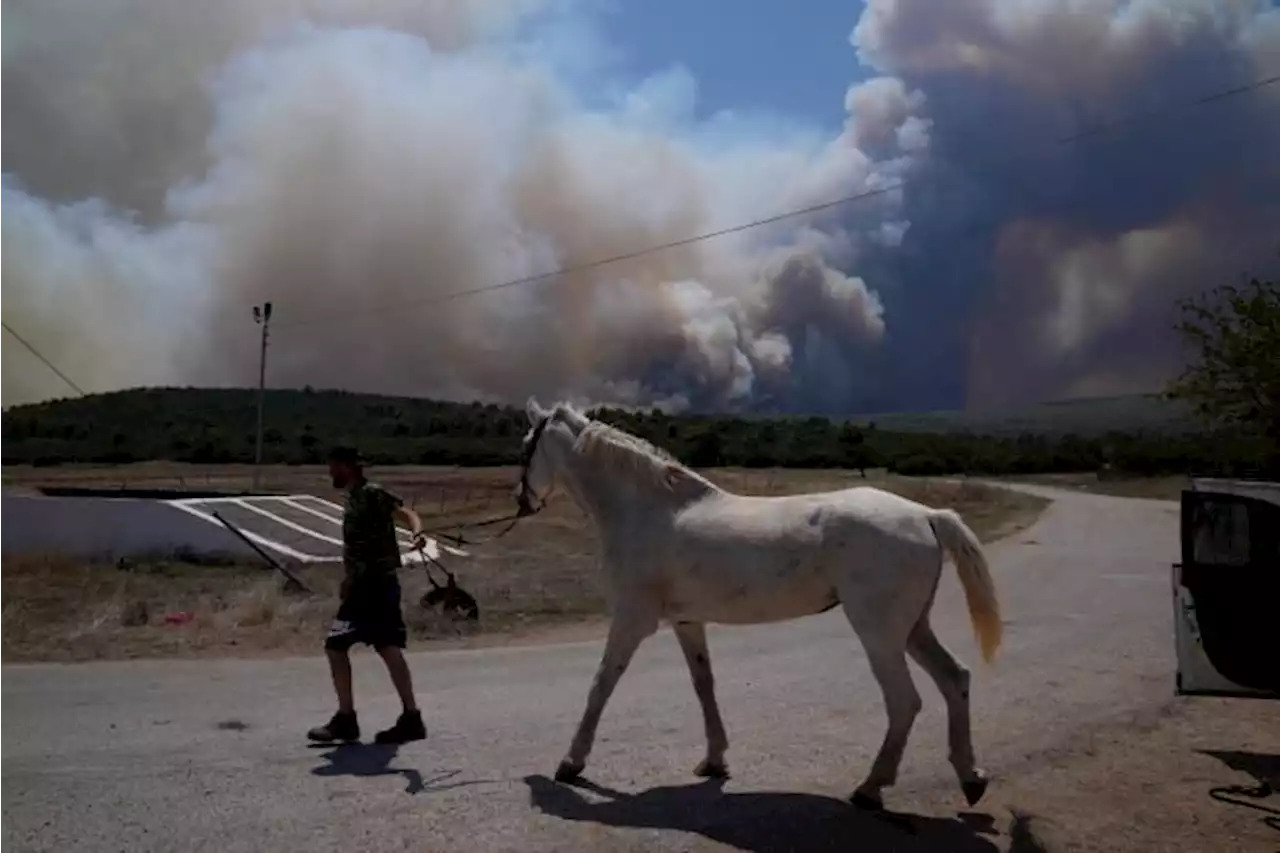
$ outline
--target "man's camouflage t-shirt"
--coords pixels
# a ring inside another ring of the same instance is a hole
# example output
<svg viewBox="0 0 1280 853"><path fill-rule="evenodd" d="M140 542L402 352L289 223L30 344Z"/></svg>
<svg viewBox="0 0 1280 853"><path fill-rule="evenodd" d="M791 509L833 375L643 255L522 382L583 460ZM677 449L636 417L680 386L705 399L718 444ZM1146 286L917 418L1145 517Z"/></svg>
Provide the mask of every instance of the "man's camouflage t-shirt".
<svg viewBox="0 0 1280 853"><path fill-rule="evenodd" d="M363 481L348 492L343 519L343 559L348 576L354 579L369 579L376 576L394 575L401 563L394 512L404 504L399 497L377 485Z"/></svg>

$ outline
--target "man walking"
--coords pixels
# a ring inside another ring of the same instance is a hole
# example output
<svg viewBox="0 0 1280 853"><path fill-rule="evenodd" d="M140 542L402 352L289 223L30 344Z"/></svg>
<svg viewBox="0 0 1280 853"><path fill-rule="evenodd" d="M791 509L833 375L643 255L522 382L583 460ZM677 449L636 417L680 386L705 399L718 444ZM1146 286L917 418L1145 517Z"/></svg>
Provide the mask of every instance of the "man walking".
<svg viewBox="0 0 1280 853"><path fill-rule="evenodd" d="M324 643L338 702L338 711L327 724L308 731L309 739L320 742L357 741L361 735L354 706L350 650L357 642L372 646L384 662L404 709L392 728L376 733L376 743L399 744L426 738L426 730L414 696L410 670L402 653L408 637L401 610L401 594L398 573L401 563L395 521L402 521L411 529L416 547L424 545L421 520L415 511L391 493L365 479L362 463L356 449L340 446L330 451L329 468L334 487L346 491L343 525L343 554L345 575L341 588L341 604Z"/></svg>

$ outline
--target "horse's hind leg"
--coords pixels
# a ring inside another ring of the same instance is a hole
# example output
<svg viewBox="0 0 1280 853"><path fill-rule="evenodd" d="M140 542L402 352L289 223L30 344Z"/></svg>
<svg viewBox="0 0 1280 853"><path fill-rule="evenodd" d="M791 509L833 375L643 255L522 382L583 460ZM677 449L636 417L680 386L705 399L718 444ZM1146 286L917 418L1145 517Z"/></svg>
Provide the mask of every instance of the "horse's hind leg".
<svg viewBox="0 0 1280 853"><path fill-rule="evenodd" d="M866 808L880 808L882 804L882 788L894 785L913 723L922 706L922 701L912 679L905 655L906 635L911 628L898 625L894 606L878 610L869 606L863 606L842 595L842 602L850 622L863 644L873 673L882 690L888 721L887 731L867 777L851 797L855 805Z"/></svg>
<svg viewBox="0 0 1280 853"><path fill-rule="evenodd" d="M710 662L705 627L702 623L685 623L673 623L673 630L676 635L691 673L694 688L703 713L707 745L707 755L694 771L696 775L712 778L725 778L728 774L725 756L728 747L727 737L714 691L714 680Z"/></svg>
<svg viewBox="0 0 1280 853"><path fill-rule="evenodd" d="M588 695L587 705L567 755L558 766L554 779L561 782L574 781L581 773L593 745L597 728L606 704L642 641L657 630L657 617L615 614L611 623L604 653Z"/></svg>
<svg viewBox="0 0 1280 853"><path fill-rule="evenodd" d="M938 639L932 630L926 613L914 627L908 639L907 649L909 654L936 683L946 703L948 720L949 757L960 782L967 801L971 805L977 804L985 792L988 782L985 772L976 767L971 733L969 691L970 673Z"/></svg>

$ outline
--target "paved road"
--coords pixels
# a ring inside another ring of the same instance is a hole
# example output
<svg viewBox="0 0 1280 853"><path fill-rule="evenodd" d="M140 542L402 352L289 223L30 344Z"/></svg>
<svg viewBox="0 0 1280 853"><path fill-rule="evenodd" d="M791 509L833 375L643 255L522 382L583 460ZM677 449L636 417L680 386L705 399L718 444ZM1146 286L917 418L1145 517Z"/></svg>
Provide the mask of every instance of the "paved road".
<svg viewBox="0 0 1280 853"><path fill-rule="evenodd" d="M838 849L994 850L1008 840L974 834L945 760L942 703L919 674L926 703L890 801L936 817L917 820L914 838L893 825L854 813L840 802L865 771L884 730L879 694L849 627L836 612L791 624L712 631L712 653L731 743L733 778L721 792L689 774L701 754L701 720L678 649L666 632L646 643L608 709L588 774L598 790L566 789L547 781L577 722L600 643L420 654L411 659L427 708L431 739L391 754L374 748L312 749L300 734L331 711L323 659L275 661L155 662L5 667L3 673L3 840L6 851L385 851L745 850L760 853ZM1056 501L1034 527L989 549L1008 624L1001 656L990 669L978 663L958 585L948 568L934 615L938 634L974 668L974 725L980 759L998 776L1014 777L1042 753L1099 724L1167 702L1173 689L1168 567L1177 555L1175 505L1050 491ZM388 723L397 708L375 658L356 660L362 722L368 731Z"/></svg>

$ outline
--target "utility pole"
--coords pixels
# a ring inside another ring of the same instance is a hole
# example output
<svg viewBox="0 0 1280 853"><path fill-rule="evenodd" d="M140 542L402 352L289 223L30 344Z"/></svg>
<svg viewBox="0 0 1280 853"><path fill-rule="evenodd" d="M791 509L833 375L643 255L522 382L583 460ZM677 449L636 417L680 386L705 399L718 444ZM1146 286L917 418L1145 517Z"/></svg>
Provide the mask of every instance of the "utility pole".
<svg viewBox="0 0 1280 853"><path fill-rule="evenodd" d="M261 326L259 377L257 403L257 419L253 479L253 492L259 490L263 445L266 359L269 335L269 324L272 314L272 303L268 301L259 306L255 305L253 311L255 323Z"/></svg>

